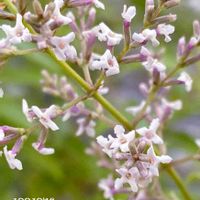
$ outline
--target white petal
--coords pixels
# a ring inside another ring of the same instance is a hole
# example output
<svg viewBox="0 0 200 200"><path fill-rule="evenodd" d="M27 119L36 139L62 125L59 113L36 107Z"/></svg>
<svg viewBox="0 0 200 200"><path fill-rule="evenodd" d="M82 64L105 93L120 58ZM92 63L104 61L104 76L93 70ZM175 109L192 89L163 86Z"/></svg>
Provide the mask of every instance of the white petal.
<svg viewBox="0 0 200 200"><path fill-rule="evenodd" d="M4 131L1 129L0 130L0 141L2 141L4 139L5 135Z"/></svg>

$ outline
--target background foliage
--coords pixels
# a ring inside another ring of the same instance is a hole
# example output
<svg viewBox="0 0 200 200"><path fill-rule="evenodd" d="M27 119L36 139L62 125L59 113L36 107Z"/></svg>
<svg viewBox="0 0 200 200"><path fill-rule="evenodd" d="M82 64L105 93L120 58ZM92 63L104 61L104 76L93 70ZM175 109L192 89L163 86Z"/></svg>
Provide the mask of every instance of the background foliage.
<svg viewBox="0 0 200 200"><path fill-rule="evenodd" d="M47 145L52 146L56 149L56 153L51 156L44 156L40 155L31 147L31 143L37 139L37 131L26 143L19 157L23 161L24 171L13 171L9 169L4 158L0 159L0 171L1 175L0 188L0 199L5 200L12 199L12 197L53 197L57 200L78 200L82 199L93 200L98 200L103 199L102 194L97 187L97 181L101 178L106 176L107 172L97 167L95 159L85 154L85 149L89 144L88 138L84 137L77 138L75 135L76 125L72 119L65 124L57 122L62 129L57 133L51 133ZM26 98L31 105L45 106L55 103L63 103L59 100L45 95L41 92L39 81L41 77L40 73L42 69L47 69L51 72L61 74L62 72L57 65L46 55L39 53L31 54L33 55L11 58L0 71L0 75L1 85L5 92L5 97L0 100L0 125L8 124L14 126L29 127L21 110L21 102L22 98ZM200 138L200 68L199 64L190 68L189 71L194 80L194 87L192 92L188 96L182 87L177 87L170 93L170 99L174 100L178 98L182 99L184 104L184 109L178 112L169 123L164 133L169 149L169 155L175 158L194 153L197 149L194 143L194 138ZM128 105L133 105L138 103L142 97L137 87L139 82L143 81L147 81L147 74L141 65L127 65L121 66L121 74L110 79L106 83L110 88L111 91L107 97L113 104L124 112L124 108ZM198 0L189 1L184 0L179 8L174 8L172 12L178 13L178 19L175 24L176 28L176 32L173 37L173 42L166 44L167 49L164 55L164 60L168 67L172 67L176 62L176 44L179 37L184 35L189 37L192 33L192 21L196 18L200 20L200 8ZM144 0L136 0L130 1L126 0L104 0L107 8L105 12L98 10L98 21L104 21L116 31L121 31L122 28L119 22L122 21L120 15L124 2L129 5L134 4L137 8L137 16L133 22L133 27L135 31L139 30L142 23L142 18L144 10ZM200 163L194 162L177 169L185 179L195 199L200 200ZM176 190L173 184L165 173L161 173L161 180L166 192L173 196ZM98 122L97 131L98 134L106 133L110 132L104 124ZM154 50L161 52L160 48ZM27 1L29 5L32 1Z"/></svg>

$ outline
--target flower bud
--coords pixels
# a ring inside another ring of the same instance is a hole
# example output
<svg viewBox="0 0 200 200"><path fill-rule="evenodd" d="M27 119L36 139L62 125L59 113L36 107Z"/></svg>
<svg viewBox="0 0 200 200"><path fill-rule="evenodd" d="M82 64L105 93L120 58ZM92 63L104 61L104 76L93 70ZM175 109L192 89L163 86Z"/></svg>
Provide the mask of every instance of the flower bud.
<svg viewBox="0 0 200 200"><path fill-rule="evenodd" d="M194 35L196 38L200 38L200 22L197 20L196 19L193 23L193 29Z"/></svg>
<svg viewBox="0 0 200 200"><path fill-rule="evenodd" d="M15 20L15 15L12 14L8 12L4 11L0 9L0 19L13 20Z"/></svg>
<svg viewBox="0 0 200 200"><path fill-rule="evenodd" d="M155 18L152 22L155 24L159 24L168 23L176 21L177 17L178 16L174 14L170 14L168 15L167 15Z"/></svg>
<svg viewBox="0 0 200 200"><path fill-rule="evenodd" d="M25 13L27 5L26 4L26 0L18 0L17 3L17 5L19 13L23 15Z"/></svg>
<svg viewBox="0 0 200 200"><path fill-rule="evenodd" d="M178 42L177 51L177 57L179 58L183 56L186 50L186 42L185 37L181 37Z"/></svg>
<svg viewBox="0 0 200 200"><path fill-rule="evenodd" d="M43 16L43 9L40 2L38 0L34 0L33 3L33 8L36 15L40 18Z"/></svg>
<svg viewBox="0 0 200 200"><path fill-rule="evenodd" d="M180 4L180 0L170 0L164 3L164 7L168 9L176 6Z"/></svg>
<svg viewBox="0 0 200 200"><path fill-rule="evenodd" d="M146 20L143 20L147 22L151 21L151 18L153 14L155 6L154 1L155 0L146 0L145 11L144 19Z"/></svg>
<svg viewBox="0 0 200 200"><path fill-rule="evenodd" d="M96 18L96 9L95 8L91 8L89 11L88 19L87 19L85 27L86 30L91 28L93 25Z"/></svg>
<svg viewBox="0 0 200 200"><path fill-rule="evenodd" d="M154 68L153 71L152 75L153 77L153 84L156 85L159 83L160 79L160 73L157 68Z"/></svg>

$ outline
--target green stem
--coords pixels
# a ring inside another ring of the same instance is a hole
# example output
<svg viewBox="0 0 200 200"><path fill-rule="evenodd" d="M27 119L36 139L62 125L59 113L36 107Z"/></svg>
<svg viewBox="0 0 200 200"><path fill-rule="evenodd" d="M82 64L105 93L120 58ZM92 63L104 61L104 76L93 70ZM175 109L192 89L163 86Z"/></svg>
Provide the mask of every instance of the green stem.
<svg viewBox="0 0 200 200"><path fill-rule="evenodd" d="M17 9L13 3L12 4L11 0L3 0L7 6L8 10L14 14L17 14L18 13Z"/></svg>
<svg viewBox="0 0 200 200"><path fill-rule="evenodd" d="M132 126L126 118L109 102L97 92L96 91L93 95L96 100L105 108L113 117L119 121L119 123L123 125L126 129L131 130L132 128ZM64 69L65 73L70 77L74 77L72 78L77 81L82 87L82 88L88 92L91 92L92 90L92 89L88 83L78 74L65 62L58 60L54 53L49 49L47 49L47 53L58 63L60 67ZM17 10L10 0L4 0L9 10L15 14L17 13ZM25 23L24 25L29 28L30 31L35 33L35 32L29 24Z"/></svg>
<svg viewBox="0 0 200 200"><path fill-rule="evenodd" d="M179 176L175 170L175 169L170 166L167 166L165 169L172 178L181 192L185 200L192 200L192 198L187 190L187 189L183 183L183 181L180 176Z"/></svg>
<svg viewBox="0 0 200 200"><path fill-rule="evenodd" d="M132 130L132 126L129 122L115 107L102 96L97 92L94 92L93 96L113 117L118 120L119 123L123 125L126 129L131 130ZM71 77L79 83L85 91L90 92L94 89L78 74L65 62L58 60L54 53L49 49L47 49L47 53L58 63L60 67L62 67L68 76Z"/></svg>

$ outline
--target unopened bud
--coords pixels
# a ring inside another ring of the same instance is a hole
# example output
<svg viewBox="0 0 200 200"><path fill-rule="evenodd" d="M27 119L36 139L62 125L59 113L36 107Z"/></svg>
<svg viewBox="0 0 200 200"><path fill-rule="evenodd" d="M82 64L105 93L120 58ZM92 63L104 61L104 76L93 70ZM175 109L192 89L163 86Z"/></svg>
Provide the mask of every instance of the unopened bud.
<svg viewBox="0 0 200 200"><path fill-rule="evenodd" d="M121 59L121 62L126 64L131 63L145 61L141 58L143 57L139 54L135 54L127 56L126 56Z"/></svg>
<svg viewBox="0 0 200 200"><path fill-rule="evenodd" d="M200 38L200 22L197 20L196 19L193 23L193 29L194 35L196 38Z"/></svg>
<svg viewBox="0 0 200 200"><path fill-rule="evenodd" d="M176 6L180 4L180 0L170 0L164 3L164 7L168 9Z"/></svg>
<svg viewBox="0 0 200 200"><path fill-rule="evenodd" d="M0 19L13 20L15 20L15 15L12 14L7 12L0 9Z"/></svg>
<svg viewBox="0 0 200 200"><path fill-rule="evenodd" d="M155 5L154 4L154 0L146 0L145 11L144 21L147 22L151 21L152 16L154 12Z"/></svg>
<svg viewBox="0 0 200 200"><path fill-rule="evenodd" d="M177 51L177 57L179 58L183 56L186 50L186 42L185 37L181 37L178 42Z"/></svg>
<svg viewBox="0 0 200 200"><path fill-rule="evenodd" d="M33 3L33 8L35 13L39 18L43 16L43 9L41 4L38 0L34 0Z"/></svg>
<svg viewBox="0 0 200 200"><path fill-rule="evenodd" d="M170 14L168 15L167 15L155 18L152 22L155 24L159 24L168 23L166 24L176 21L177 17L178 16L174 14Z"/></svg>
<svg viewBox="0 0 200 200"><path fill-rule="evenodd" d="M129 142L129 145L128 146L131 154L135 159L135 154L136 156L138 152L134 141Z"/></svg>
<svg viewBox="0 0 200 200"><path fill-rule="evenodd" d="M17 3L17 5L19 13L23 15L26 11L26 6L27 8L26 4L26 0L18 0Z"/></svg>
<svg viewBox="0 0 200 200"><path fill-rule="evenodd" d="M152 73L153 77L153 81L154 85L157 85L159 83L160 79L160 73L157 68L154 68L153 71L153 75Z"/></svg>
<svg viewBox="0 0 200 200"><path fill-rule="evenodd" d="M85 27L86 30L91 28L93 26L96 16L96 9L95 8L91 8L89 11L89 13L87 21Z"/></svg>
<svg viewBox="0 0 200 200"><path fill-rule="evenodd" d="M43 17L44 18L44 22L45 22L49 20L50 17L51 19L52 13L53 13L55 8L55 4L52 2L48 4L45 14Z"/></svg>
<svg viewBox="0 0 200 200"><path fill-rule="evenodd" d="M184 66L187 66L195 63L199 61L200 61L200 54L195 56L191 58L190 58L184 62Z"/></svg>

